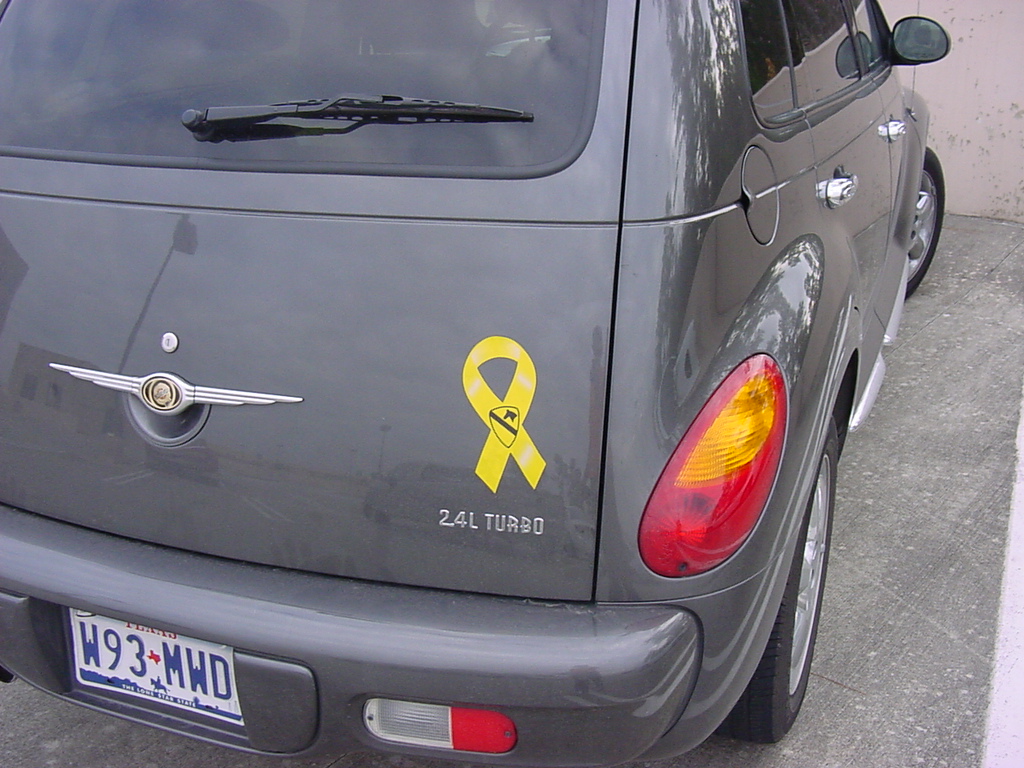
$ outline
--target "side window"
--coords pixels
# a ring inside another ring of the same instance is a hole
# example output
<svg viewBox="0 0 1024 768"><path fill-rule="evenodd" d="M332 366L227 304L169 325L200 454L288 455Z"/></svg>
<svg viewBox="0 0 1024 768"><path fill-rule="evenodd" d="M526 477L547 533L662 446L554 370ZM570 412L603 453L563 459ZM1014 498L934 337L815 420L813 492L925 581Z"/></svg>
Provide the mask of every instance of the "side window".
<svg viewBox="0 0 1024 768"><path fill-rule="evenodd" d="M860 77L855 53L850 39L846 16L841 0L785 0L791 31L797 51L794 55L794 71L798 104L802 106L825 99L842 90Z"/></svg>
<svg viewBox="0 0 1024 768"><path fill-rule="evenodd" d="M794 98L788 37L780 0L741 0L740 3L749 76L755 108L759 117L767 122L794 109Z"/></svg>
<svg viewBox="0 0 1024 768"><path fill-rule="evenodd" d="M855 22L857 29L857 40L863 63L869 71L874 70L885 65L883 52L886 48L886 41L887 33L884 26L868 0L855 0Z"/></svg>

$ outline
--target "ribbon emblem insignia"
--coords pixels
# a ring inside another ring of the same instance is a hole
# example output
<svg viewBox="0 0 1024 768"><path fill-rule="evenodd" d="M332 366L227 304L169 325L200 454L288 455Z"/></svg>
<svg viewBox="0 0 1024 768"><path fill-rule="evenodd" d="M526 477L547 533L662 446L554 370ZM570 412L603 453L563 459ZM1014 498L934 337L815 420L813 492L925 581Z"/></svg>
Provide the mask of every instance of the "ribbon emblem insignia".
<svg viewBox="0 0 1024 768"><path fill-rule="evenodd" d="M501 406L490 411L489 416L491 429L505 448L510 448L518 435L519 431L520 412L518 408L510 406Z"/></svg>
<svg viewBox="0 0 1024 768"><path fill-rule="evenodd" d="M490 431L480 454L475 471L492 492L496 493L510 456L516 461L531 487L536 488L547 464L523 425L532 402L536 388L536 370L533 362L523 347L513 340L505 337L493 336L479 342L468 355L463 370L463 385L468 400L480 418ZM483 378L479 368L485 363L496 358L511 359L516 365L512 380L503 398L498 397Z"/></svg>

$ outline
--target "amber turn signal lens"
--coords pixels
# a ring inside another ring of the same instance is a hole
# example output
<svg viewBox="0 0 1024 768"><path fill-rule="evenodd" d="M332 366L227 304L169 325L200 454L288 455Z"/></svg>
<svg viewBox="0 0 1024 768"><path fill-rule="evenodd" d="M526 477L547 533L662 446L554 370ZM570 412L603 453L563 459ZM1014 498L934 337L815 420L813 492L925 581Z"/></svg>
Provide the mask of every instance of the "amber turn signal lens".
<svg viewBox="0 0 1024 768"><path fill-rule="evenodd" d="M661 576L676 577L703 573L731 556L746 539L759 519L774 482L784 442L787 410L786 385L776 362L768 355L758 355L746 360L730 373L706 403L672 455L654 489L643 514L639 532L641 558L650 569Z"/></svg>

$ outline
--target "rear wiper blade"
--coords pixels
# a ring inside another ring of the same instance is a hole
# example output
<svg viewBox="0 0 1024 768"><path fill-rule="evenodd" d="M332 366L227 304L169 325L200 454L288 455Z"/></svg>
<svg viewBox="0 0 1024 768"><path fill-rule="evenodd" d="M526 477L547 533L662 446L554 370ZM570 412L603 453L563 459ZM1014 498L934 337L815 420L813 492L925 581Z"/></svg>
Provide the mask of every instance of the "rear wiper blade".
<svg viewBox="0 0 1024 768"><path fill-rule="evenodd" d="M332 133L347 133L369 123L482 122L533 122L533 113L519 110L475 104L402 97L390 95L343 95L328 99L313 99L254 106L223 106L186 110L181 117L182 124L200 141L238 140ZM278 119L323 120L339 120L353 123L342 128L282 124L262 125Z"/></svg>

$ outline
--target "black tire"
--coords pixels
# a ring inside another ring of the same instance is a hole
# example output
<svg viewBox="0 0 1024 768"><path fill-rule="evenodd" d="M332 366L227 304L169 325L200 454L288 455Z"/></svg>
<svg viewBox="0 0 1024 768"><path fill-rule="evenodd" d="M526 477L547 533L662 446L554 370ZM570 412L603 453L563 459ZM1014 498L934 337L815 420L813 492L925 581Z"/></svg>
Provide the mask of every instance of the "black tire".
<svg viewBox="0 0 1024 768"><path fill-rule="evenodd" d="M805 513L781 605L763 656L745 691L718 732L747 742L776 743L789 731L797 716L806 693L819 617L831 536L838 454L838 439L835 424L831 422L819 466L817 480Z"/></svg>
<svg viewBox="0 0 1024 768"><path fill-rule="evenodd" d="M924 165L911 233L911 246L908 254L909 266L906 296L908 297L916 291L931 265L937 246L943 221L945 204L945 185L941 165L935 153L930 148L925 151Z"/></svg>

